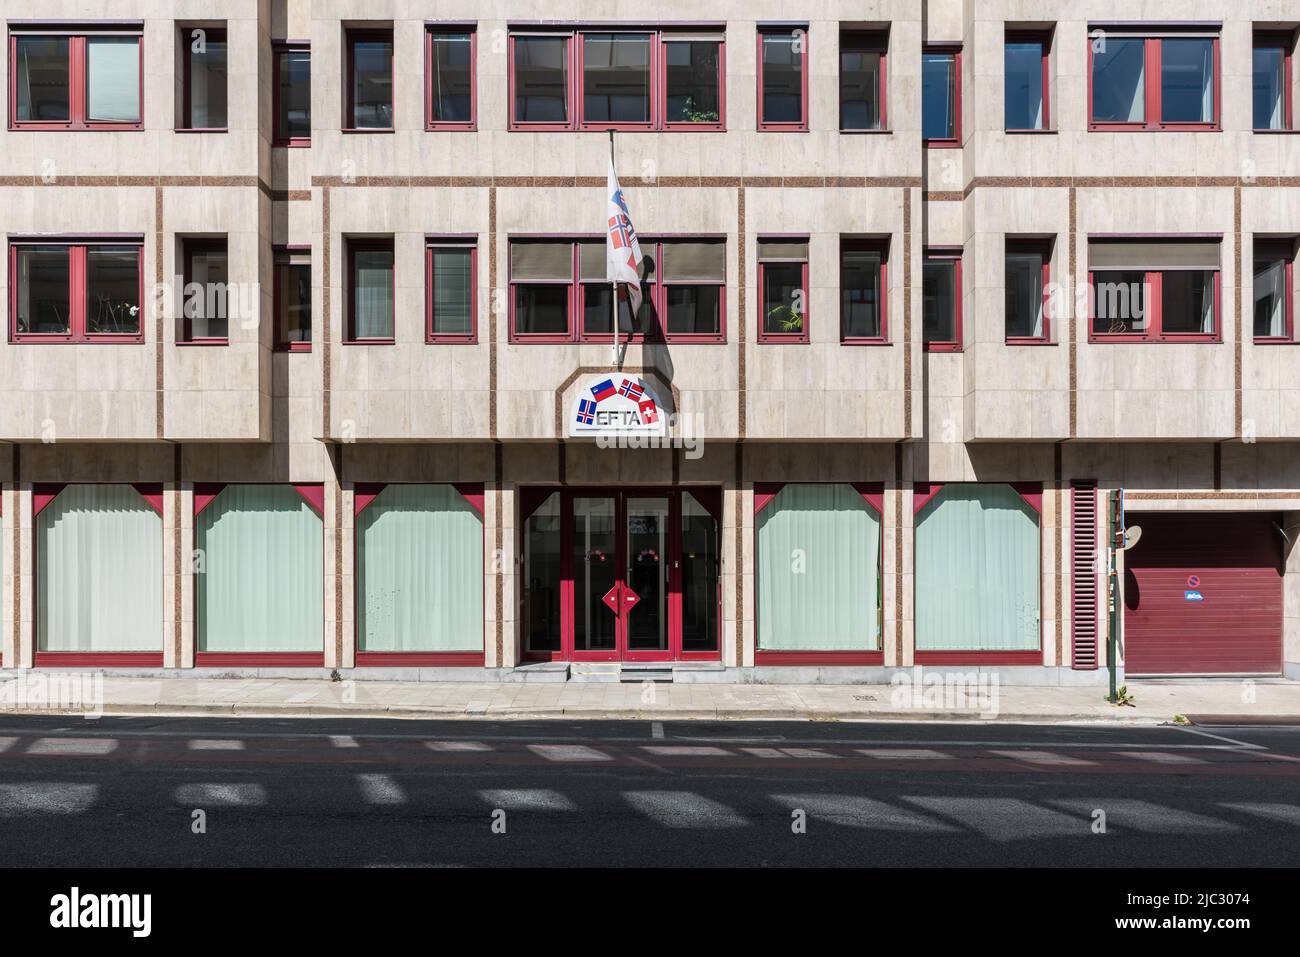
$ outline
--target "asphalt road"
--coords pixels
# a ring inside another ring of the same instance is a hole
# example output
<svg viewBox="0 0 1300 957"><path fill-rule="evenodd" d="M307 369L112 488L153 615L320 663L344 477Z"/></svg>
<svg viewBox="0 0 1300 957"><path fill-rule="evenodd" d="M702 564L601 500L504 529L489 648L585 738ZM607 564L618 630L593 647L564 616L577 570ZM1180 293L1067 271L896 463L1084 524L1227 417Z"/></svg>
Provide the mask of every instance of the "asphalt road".
<svg viewBox="0 0 1300 957"><path fill-rule="evenodd" d="M1160 728L779 722L293 720L240 718L1 717L0 722L0 866L581 866L1001 866L1300 866L1300 728ZM207 833L194 834L195 811L201 811Z"/></svg>

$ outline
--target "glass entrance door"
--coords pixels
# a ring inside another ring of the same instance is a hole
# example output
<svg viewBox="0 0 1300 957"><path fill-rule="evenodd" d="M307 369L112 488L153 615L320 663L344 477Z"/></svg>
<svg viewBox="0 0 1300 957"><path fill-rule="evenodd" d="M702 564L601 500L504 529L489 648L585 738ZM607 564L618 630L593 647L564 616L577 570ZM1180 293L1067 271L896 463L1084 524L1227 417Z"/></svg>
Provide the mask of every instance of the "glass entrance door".
<svg viewBox="0 0 1300 957"><path fill-rule="evenodd" d="M621 578L618 545L617 498L611 497L574 497L572 505L572 533L571 568L573 580L573 649L577 654L594 653L599 657L616 657L619 649L619 623L616 605L608 600Z"/></svg>
<svg viewBox="0 0 1300 957"><path fill-rule="evenodd" d="M670 579L669 566L671 541L669 498L665 496L627 498L625 507L624 596L622 622L625 636L624 657L649 657L655 652L665 655L670 651L668 601Z"/></svg>

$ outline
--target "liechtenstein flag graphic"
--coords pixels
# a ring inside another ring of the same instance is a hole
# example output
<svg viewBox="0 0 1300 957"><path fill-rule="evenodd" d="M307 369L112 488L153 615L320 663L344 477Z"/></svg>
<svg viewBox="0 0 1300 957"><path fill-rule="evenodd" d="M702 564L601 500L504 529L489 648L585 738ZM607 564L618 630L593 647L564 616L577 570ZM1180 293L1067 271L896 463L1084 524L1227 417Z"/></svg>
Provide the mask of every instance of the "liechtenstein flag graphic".
<svg viewBox="0 0 1300 957"><path fill-rule="evenodd" d="M615 394L616 389L613 383L612 379L607 379L591 387L591 392L597 403Z"/></svg>

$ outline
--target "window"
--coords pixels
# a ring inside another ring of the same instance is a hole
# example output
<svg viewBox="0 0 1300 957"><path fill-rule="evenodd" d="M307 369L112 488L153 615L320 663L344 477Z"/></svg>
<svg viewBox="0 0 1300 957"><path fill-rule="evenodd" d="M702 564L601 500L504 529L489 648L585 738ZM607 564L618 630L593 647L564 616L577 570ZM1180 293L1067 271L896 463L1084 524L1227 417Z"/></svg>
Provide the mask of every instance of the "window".
<svg viewBox="0 0 1300 957"><path fill-rule="evenodd" d="M922 328L924 348L928 351L960 351L962 344L961 250L926 250L923 263L922 286Z"/></svg>
<svg viewBox="0 0 1300 957"><path fill-rule="evenodd" d="M143 295L142 240L112 240L71 244L45 241L13 242L10 248L10 273L13 278L10 291L11 341L52 342L143 342L142 309Z"/></svg>
<svg viewBox="0 0 1300 957"><path fill-rule="evenodd" d="M1295 240L1269 240L1257 238L1254 243L1253 274L1254 306L1254 338L1256 342L1293 342L1294 329L1295 273Z"/></svg>
<svg viewBox="0 0 1300 957"><path fill-rule="evenodd" d="M759 130L790 130L803 131L808 129L807 104L807 54L808 38L806 29L800 28L791 30L761 30L758 34L758 48Z"/></svg>
<svg viewBox="0 0 1300 957"><path fill-rule="evenodd" d="M311 109L310 48L305 45L282 45L274 50L275 71L274 100L275 131L274 138L276 145L299 147L310 145L311 129Z"/></svg>
<svg viewBox="0 0 1300 957"><path fill-rule="evenodd" d="M426 107L426 127L431 130L446 129L471 130L475 128L476 110L475 85L476 33L471 30L446 31L442 30L429 30L426 34L426 56L428 84Z"/></svg>
<svg viewBox="0 0 1300 957"><path fill-rule="evenodd" d="M225 29L210 29L199 27L187 27L180 30L184 61L182 128L188 130L223 130L227 128L227 38Z"/></svg>
<svg viewBox="0 0 1300 957"><path fill-rule="evenodd" d="M1050 241L1007 238L1005 250L1005 334L1007 343L1045 343L1050 341L1050 329L1048 292L1051 246Z"/></svg>
<svg viewBox="0 0 1300 957"><path fill-rule="evenodd" d="M394 241L390 239L348 239L347 244L349 285L348 296L348 332L346 341L354 343L390 343L394 341L395 310L395 271Z"/></svg>
<svg viewBox="0 0 1300 957"><path fill-rule="evenodd" d="M1253 128L1258 131L1271 130L1289 130L1293 128L1292 111L1292 52L1294 45L1294 35L1258 32L1254 36L1252 55Z"/></svg>
<svg viewBox="0 0 1300 957"><path fill-rule="evenodd" d="M182 243L183 285L181 293L181 335L177 341L186 344L227 344L231 302L227 242L223 239L184 239Z"/></svg>
<svg viewBox="0 0 1300 957"><path fill-rule="evenodd" d="M1049 102L1050 98L1049 67L1050 40L1047 36L1008 31L1005 38L1004 55L1004 77L1005 129L1011 131L1045 130L1050 128Z"/></svg>
<svg viewBox="0 0 1300 957"><path fill-rule="evenodd" d="M510 74L511 128L543 130L599 129L682 130L723 128L724 41L721 34L670 31L611 32L607 31L511 35Z"/></svg>
<svg viewBox="0 0 1300 957"><path fill-rule="evenodd" d="M614 319L613 289L606 277L606 242L594 240L572 242L521 240L511 242L511 338L516 341L610 341ZM618 329L632 341L724 342L726 247L722 240L706 239L642 240L642 306L634 321L628 301L620 293Z"/></svg>
<svg viewBox="0 0 1300 957"><path fill-rule="evenodd" d="M428 342L454 342L473 343L476 339L476 275L477 247L473 241L431 242L426 247L426 274L428 329Z"/></svg>
<svg viewBox="0 0 1300 957"><path fill-rule="evenodd" d="M808 278L808 239L802 238L758 240L758 266L759 300L762 318L758 333L758 342L808 342L807 302Z"/></svg>
<svg viewBox="0 0 1300 957"><path fill-rule="evenodd" d="M1089 79L1090 129L1099 130L1217 129L1219 120L1219 36L1191 31L1171 31L1158 36L1144 36L1118 29L1094 27L1088 40L1090 63Z"/></svg>
<svg viewBox="0 0 1300 957"><path fill-rule="evenodd" d="M312 285L310 253L304 246L276 250L274 256L275 333L275 347L280 351L310 352L312 340Z"/></svg>
<svg viewBox="0 0 1300 957"><path fill-rule="evenodd" d="M82 34L10 33L10 127L16 129L142 129L142 36L137 32L106 31Z"/></svg>
<svg viewBox="0 0 1300 957"><path fill-rule="evenodd" d="M393 130L393 36L391 31L350 31L347 36L347 110L344 127L349 130Z"/></svg>
<svg viewBox="0 0 1300 957"><path fill-rule="evenodd" d="M958 147L961 140L961 54L958 48L925 47L922 57L922 136L927 145L934 147Z"/></svg>
<svg viewBox="0 0 1300 957"><path fill-rule="evenodd" d="M1219 337L1220 241L1200 238L1182 239L1178 237L1140 241L1093 238L1088 243L1090 293L1093 317L1089 335L1091 341L1211 341Z"/></svg>
<svg viewBox="0 0 1300 957"><path fill-rule="evenodd" d="M841 340L846 343L886 343L885 305L888 292L886 277L887 241L842 239L840 252L841 322Z"/></svg>
<svg viewBox="0 0 1300 957"><path fill-rule="evenodd" d="M864 32L842 32L840 38L840 131L887 130L886 108L887 52L888 34Z"/></svg>

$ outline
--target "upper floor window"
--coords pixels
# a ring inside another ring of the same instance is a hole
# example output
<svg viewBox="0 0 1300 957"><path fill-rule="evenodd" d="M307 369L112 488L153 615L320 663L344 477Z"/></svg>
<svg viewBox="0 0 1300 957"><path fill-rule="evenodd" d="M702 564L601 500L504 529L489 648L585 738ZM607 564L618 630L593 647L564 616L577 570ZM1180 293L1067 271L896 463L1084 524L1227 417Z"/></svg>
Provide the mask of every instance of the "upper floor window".
<svg viewBox="0 0 1300 957"><path fill-rule="evenodd" d="M17 342L142 342L143 273L141 240L106 239L73 243L44 241L10 243L10 294L11 340Z"/></svg>
<svg viewBox="0 0 1300 957"><path fill-rule="evenodd" d="M346 85L347 89L347 108L344 127L349 130L392 130L394 126L393 73L393 35L391 31L354 30L348 32L346 41L347 53Z"/></svg>
<svg viewBox="0 0 1300 957"><path fill-rule="evenodd" d="M476 280L477 246L474 240L440 241L426 243L426 289L427 341L473 343L476 339Z"/></svg>
<svg viewBox="0 0 1300 957"><path fill-rule="evenodd" d="M390 343L394 341L395 314L395 266L394 243L393 238L357 239L346 240L348 263L348 288L347 343Z"/></svg>
<svg viewBox="0 0 1300 957"><path fill-rule="evenodd" d="M922 54L922 136L927 145L937 147L960 147L961 135L961 51L956 48L926 47Z"/></svg>
<svg viewBox="0 0 1300 957"><path fill-rule="evenodd" d="M283 44L276 47L273 54L275 63L274 110L275 123L274 140L277 145L290 146L310 146L311 126L311 91L310 70L311 56L309 46L302 44Z"/></svg>
<svg viewBox="0 0 1300 957"><path fill-rule="evenodd" d="M511 128L519 129L721 129L723 125L723 35L666 31L619 32L578 30L564 33L519 33L511 36L510 73Z"/></svg>
<svg viewBox="0 0 1300 957"><path fill-rule="evenodd" d="M847 343L883 343L887 341L887 332L885 319L888 288L886 276L888 243L882 240L845 239L841 239L840 266L841 304L840 309L841 341Z"/></svg>
<svg viewBox="0 0 1300 957"><path fill-rule="evenodd" d="M1294 46L1294 34L1266 32L1257 32L1254 37L1252 53L1252 82L1253 126L1255 130L1289 130L1293 128L1292 54Z"/></svg>
<svg viewBox="0 0 1300 957"><path fill-rule="evenodd" d="M1089 37L1090 72L1089 79L1090 129L1216 129L1219 121L1219 35L1171 30L1156 36L1094 27Z"/></svg>
<svg viewBox="0 0 1300 957"><path fill-rule="evenodd" d="M302 247L286 247L274 251L275 348L282 351L307 352L311 350L312 334L312 286L310 250Z"/></svg>
<svg viewBox="0 0 1300 957"><path fill-rule="evenodd" d="M187 27L180 30L184 52L182 128L188 130L225 130L228 124L227 65L227 38L225 30L199 27Z"/></svg>
<svg viewBox="0 0 1300 957"><path fill-rule="evenodd" d="M432 29L426 32L427 91L426 112L426 128L431 129L475 129L475 80L476 32L466 29L454 30Z"/></svg>
<svg viewBox="0 0 1300 957"><path fill-rule="evenodd" d="M887 128L886 106L887 58L888 34L877 32L845 31L840 35L840 130L845 131L882 130Z"/></svg>
<svg viewBox="0 0 1300 957"><path fill-rule="evenodd" d="M1219 337L1220 259L1220 240L1176 237L1141 240L1090 238L1088 245L1088 276L1092 302L1090 336L1092 341L1163 341L1167 340L1210 341Z"/></svg>
<svg viewBox="0 0 1300 957"><path fill-rule="evenodd" d="M1004 51L1004 120L1006 131L1044 130L1050 128L1049 108L1050 94L1049 71L1049 37L1043 34L1008 31L1005 38Z"/></svg>
<svg viewBox="0 0 1300 957"><path fill-rule="evenodd" d="M229 261L227 241L222 238L186 238L181 243L183 278L181 309L182 319L179 342L191 344L223 345L228 342L229 320L234 296L229 277Z"/></svg>
<svg viewBox="0 0 1300 957"><path fill-rule="evenodd" d="M1273 239L1257 238L1254 242L1253 267L1253 317L1254 339L1258 342L1291 342L1294 336L1294 304L1296 295L1295 274L1296 243L1294 239Z"/></svg>
<svg viewBox="0 0 1300 957"><path fill-rule="evenodd" d="M807 30L803 28L781 29L760 29L758 36L758 79L759 105L758 128L762 130L808 130L807 48L808 44Z"/></svg>
<svg viewBox="0 0 1300 957"><path fill-rule="evenodd" d="M138 29L132 32L106 31L79 34L10 32L10 127L17 129L138 129L142 127L142 38Z"/></svg>
<svg viewBox="0 0 1300 957"><path fill-rule="evenodd" d="M922 280L922 327L923 345L927 351L960 351L962 347L961 250L933 249L924 252Z"/></svg>
<svg viewBox="0 0 1300 957"><path fill-rule="evenodd" d="M807 296L809 276L809 245L806 237L788 238L759 239L757 246L758 262L759 301L761 310L761 322L758 332L758 342L809 342Z"/></svg>
<svg viewBox="0 0 1300 957"><path fill-rule="evenodd" d="M1005 248L1005 335L1007 343L1036 344L1050 341L1048 299L1051 244L1048 240L1007 238Z"/></svg>

